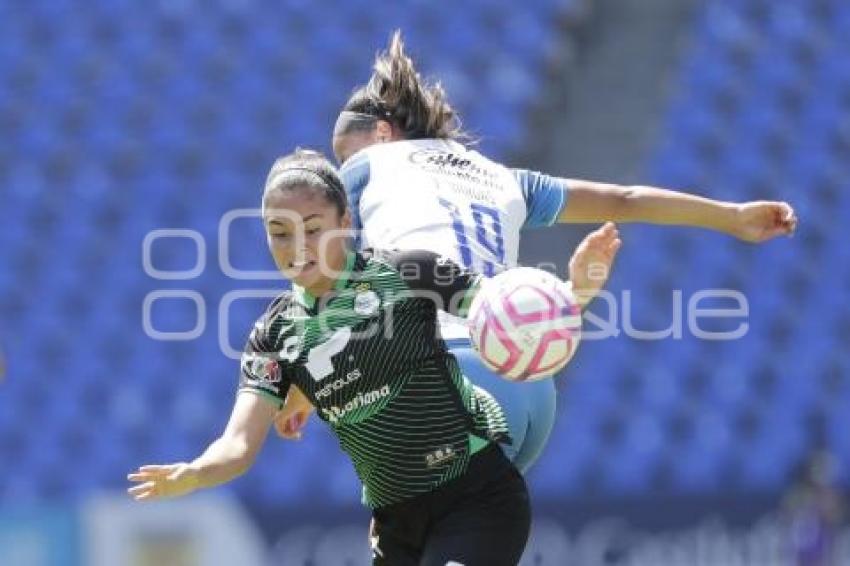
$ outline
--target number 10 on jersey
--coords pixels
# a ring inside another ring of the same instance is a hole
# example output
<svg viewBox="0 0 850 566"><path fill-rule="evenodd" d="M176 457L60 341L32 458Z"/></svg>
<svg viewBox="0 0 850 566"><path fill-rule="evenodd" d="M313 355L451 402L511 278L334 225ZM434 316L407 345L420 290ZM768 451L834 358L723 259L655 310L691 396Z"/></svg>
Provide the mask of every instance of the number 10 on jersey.
<svg viewBox="0 0 850 566"><path fill-rule="evenodd" d="M451 216L462 264L465 268L477 271L488 277L492 277L497 271L497 267L502 268L505 263L505 252L501 221L498 210L478 203L470 203L470 211L474 227L465 222L458 205L440 197L438 202L448 211ZM482 254L478 254L474 258L470 243L470 236L469 231L479 246L484 249L489 258Z"/></svg>

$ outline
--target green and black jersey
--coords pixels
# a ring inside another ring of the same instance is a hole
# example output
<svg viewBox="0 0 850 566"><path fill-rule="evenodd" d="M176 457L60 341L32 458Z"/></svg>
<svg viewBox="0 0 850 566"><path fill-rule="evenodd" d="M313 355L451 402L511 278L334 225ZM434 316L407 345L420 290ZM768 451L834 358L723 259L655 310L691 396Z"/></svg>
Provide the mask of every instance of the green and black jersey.
<svg viewBox="0 0 850 566"><path fill-rule="evenodd" d="M317 414L331 426L345 452L349 454L364 486L364 502L371 507L386 506L429 491L465 473L470 456L491 442L510 442L503 412L492 396L469 382L439 336L436 318L438 307L456 314L465 308L464 303L479 278L446 259L429 252L366 252L349 254L347 264L333 291L318 301L298 288L275 299L254 327L243 355L240 388L260 392L278 404L284 399L290 385L297 385L317 408Z"/></svg>

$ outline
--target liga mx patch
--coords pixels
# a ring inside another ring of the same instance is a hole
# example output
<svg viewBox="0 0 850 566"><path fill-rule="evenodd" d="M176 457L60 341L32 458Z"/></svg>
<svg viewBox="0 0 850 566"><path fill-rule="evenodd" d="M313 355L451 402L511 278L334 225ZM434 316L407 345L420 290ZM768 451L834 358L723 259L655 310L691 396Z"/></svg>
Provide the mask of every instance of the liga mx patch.
<svg viewBox="0 0 850 566"><path fill-rule="evenodd" d="M271 383L276 383L280 382L282 378L280 368L277 361L263 356L255 356L251 364L251 375L255 376L258 379Z"/></svg>

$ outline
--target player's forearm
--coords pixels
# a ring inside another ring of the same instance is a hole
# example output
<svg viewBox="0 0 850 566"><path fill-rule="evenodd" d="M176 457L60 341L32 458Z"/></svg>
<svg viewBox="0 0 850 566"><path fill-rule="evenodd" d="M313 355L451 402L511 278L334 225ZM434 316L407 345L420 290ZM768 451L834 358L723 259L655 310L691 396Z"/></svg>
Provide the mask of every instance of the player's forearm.
<svg viewBox="0 0 850 566"><path fill-rule="evenodd" d="M733 203L719 201L685 193L652 187L637 186L626 188L624 214L626 222L646 222L698 227L724 232L730 232L734 223L737 206Z"/></svg>
<svg viewBox="0 0 850 566"><path fill-rule="evenodd" d="M656 224L690 226L730 233L734 225L737 208L736 204L706 198L691 194L648 186L625 186L579 181L569 181L570 187L569 200L559 220L563 222L583 222L592 223L608 221L621 222L643 222Z"/></svg>
<svg viewBox="0 0 850 566"><path fill-rule="evenodd" d="M203 454L190 463L198 488L207 488L226 483L245 473L253 464L254 456L245 443L241 442L236 439L225 437L221 437L208 446Z"/></svg>

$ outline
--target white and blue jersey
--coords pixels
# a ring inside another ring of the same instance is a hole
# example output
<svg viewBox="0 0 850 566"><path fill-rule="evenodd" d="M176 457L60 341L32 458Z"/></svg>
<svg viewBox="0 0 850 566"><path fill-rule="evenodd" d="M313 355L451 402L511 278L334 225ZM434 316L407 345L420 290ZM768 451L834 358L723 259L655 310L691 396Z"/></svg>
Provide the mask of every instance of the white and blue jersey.
<svg viewBox="0 0 850 566"><path fill-rule="evenodd" d="M509 169L453 141L425 139L371 145L352 156L343 166L340 173L348 194L354 226L359 235L358 247L408 250L425 249L447 257L464 267L489 277L517 264L520 230L554 224L565 205L568 191L564 180L525 170ZM443 316L440 329L447 340L467 336L464 327L453 318Z"/></svg>
<svg viewBox="0 0 850 566"><path fill-rule="evenodd" d="M358 247L409 250L428 250L447 257L466 268L490 277L517 264L520 234L522 229L549 226L557 220L566 204L569 188L564 180L536 172L507 168L453 141L427 139L402 141L372 145L355 154L342 167L340 174L348 194L354 227L358 234ZM476 386L484 388L495 397L504 410L514 444L502 447L520 471L525 471L541 453L555 420L555 389L553 379L517 384L495 377L482 363L470 346L468 331L463 321L441 312L440 330L460 364L463 372Z"/></svg>

